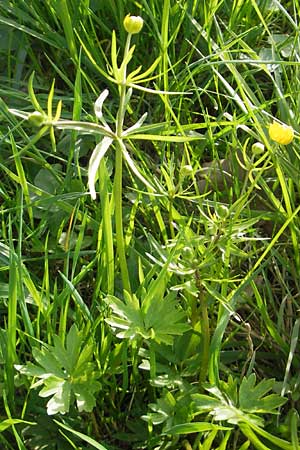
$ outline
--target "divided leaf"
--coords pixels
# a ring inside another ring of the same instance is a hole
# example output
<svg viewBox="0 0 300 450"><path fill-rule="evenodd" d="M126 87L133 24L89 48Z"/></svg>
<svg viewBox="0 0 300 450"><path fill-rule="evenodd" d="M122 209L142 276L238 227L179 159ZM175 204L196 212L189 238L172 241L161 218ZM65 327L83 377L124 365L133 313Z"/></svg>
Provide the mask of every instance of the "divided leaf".
<svg viewBox="0 0 300 450"><path fill-rule="evenodd" d="M42 397L51 397L47 404L47 413L51 415L59 413L63 414L68 412L72 403L75 399L79 411L91 411L96 403L95 393L100 390L101 385L98 380L99 376L96 365L92 360L93 356L93 342L86 342L83 335L74 324L69 331L66 338L66 346L64 346L60 337L55 335L53 339L54 346L45 346L41 349L34 348L32 353L37 364L29 363L23 366L15 366L20 373L32 377L36 377L40 380L33 384L32 388L43 386L39 394Z"/></svg>
<svg viewBox="0 0 300 450"><path fill-rule="evenodd" d="M276 409L286 403L286 399L276 394L272 394L265 396L266 393L270 391L273 387L276 379L261 380L255 387L256 380L256 376L253 372L248 378L244 377L241 384L239 392L239 405L242 410L249 412L269 413L276 414Z"/></svg>
<svg viewBox="0 0 300 450"><path fill-rule="evenodd" d="M172 346L174 335L181 335L190 329L190 325L184 319L187 314L179 307L175 291L165 295L166 286L170 276L165 266L160 272L157 279L151 281L148 286L141 290L142 299L139 301L136 295L125 294L124 302L113 296L106 297L106 302L111 308L113 313L111 317L107 318L105 321L118 330L125 330L116 334L120 338L129 338L133 339L139 336L145 339L152 339L159 343L164 343Z"/></svg>
<svg viewBox="0 0 300 450"><path fill-rule="evenodd" d="M196 394L192 395L197 413L196 414L207 412L214 416L215 420L224 421L233 424L246 423L250 426L262 426L264 422L257 414L277 414L276 409L286 403L287 399L277 394L272 394L264 396L274 387L275 379L262 380L256 386L256 377L254 373L248 377L244 377L237 392L236 382L230 377L228 383L222 382L220 383L222 390L215 386L210 386L206 388L210 395L200 394Z"/></svg>

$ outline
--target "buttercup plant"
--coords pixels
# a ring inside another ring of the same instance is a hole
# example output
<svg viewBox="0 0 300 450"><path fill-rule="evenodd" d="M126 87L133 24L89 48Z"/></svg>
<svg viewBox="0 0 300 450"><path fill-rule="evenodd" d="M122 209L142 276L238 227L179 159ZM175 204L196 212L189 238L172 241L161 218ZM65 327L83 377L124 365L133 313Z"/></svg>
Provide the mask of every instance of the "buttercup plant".
<svg viewBox="0 0 300 450"><path fill-rule="evenodd" d="M299 332L299 210L299 143L297 130L300 114L296 92L300 91L298 63L300 57L298 21L300 2L284 2L278 15L278 1L206 2L204 11L196 1L105 2L72 2L68 0L30 3L12 0L0 6L0 27L7 37L0 45L2 94L0 101L1 122L0 183L1 208L0 271L1 331L0 338L2 422L0 448L111 448L259 450L268 449L299 450ZM14 117L7 108L19 108L18 117ZM283 125L294 127L294 140L289 143L291 129ZM22 83L30 77L27 94Z"/></svg>
<svg viewBox="0 0 300 450"><path fill-rule="evenodd" d="M123 287L126 292L131 293L131 287L127 265L125 243L123 230L122 195L123 158L126 162L128 167L133 173L147 188L150 193L155 191L152 183L148 181L137 166L127 149L127 140L150 140L176 142L186 142L199 139L199 135L184 135L182 131L189 130L189 126L181 126L181 135L173 135L173 127L168 127L162 135L155 134L141 133L147 113L143 114L135 124L124 130L125 115L133 92L133 88L154 94L162 94L166 95L177 94L185 94L181 92L170 92L156 90L140 85L156 77L151 75L159 63L160 58L156 59L148 69L141 73L142 66L138 67L129 74L127 70L135 49L135 45L131 46L132 35L139 33L143 26L143 19L138 16L126 15L123 24L127 34L122 63L118 65L117 57L118 53L115 31L112 32L111 55L111 65L105 75L108 80L118 85L119 103L115 121L115 131L109 126L103 114L103 104L109 94L108 88L103 91L94 104L94 113L101 124L88 122L60 119L61 107L61 102L59 102L54 117L52 113L52 104L54 93L54 82L51 88L48 99L48 110L44 112L35 95L33 88L33 74L30 78L29 85L29 94L36 111L28 114L22 111L11 109L10 112L24 119L28 119L34 125L42 127L39 136L43 135L49 127L52 140L54 139L53 128L74 130L84 133L98 135L102 138L94 150L90 158L88 170L88 187L92 199L96 200L96 183L98 178L102 176L101 171L101 162L111 146L115 147L115 171L113 187L114 199L115 226L116 244ZM111 275L115 268L111 268Z"/></svg>

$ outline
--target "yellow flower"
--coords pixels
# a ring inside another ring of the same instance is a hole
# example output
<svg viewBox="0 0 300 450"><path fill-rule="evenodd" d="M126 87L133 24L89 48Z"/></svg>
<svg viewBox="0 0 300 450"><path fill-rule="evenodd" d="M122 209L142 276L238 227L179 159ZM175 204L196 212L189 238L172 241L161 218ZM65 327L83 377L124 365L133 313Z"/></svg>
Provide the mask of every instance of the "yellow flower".
<svg viewBox="0 0 300 450"><path fill-rule="evenodd" d="M124 19L123 24L126 31L131 34L136 34L140 32L143 26L143 19L139 16L131 16L129 13Z"/></svg>
<svg viewBox="0 0 300 450"><path fill-rule="evenodd" d="M294 131L292 127L285 125L283 125L277 122L273 121L273 122L269 127L269 135L271 139L280 144L286 145L292 142L294 137Z"/></svg>

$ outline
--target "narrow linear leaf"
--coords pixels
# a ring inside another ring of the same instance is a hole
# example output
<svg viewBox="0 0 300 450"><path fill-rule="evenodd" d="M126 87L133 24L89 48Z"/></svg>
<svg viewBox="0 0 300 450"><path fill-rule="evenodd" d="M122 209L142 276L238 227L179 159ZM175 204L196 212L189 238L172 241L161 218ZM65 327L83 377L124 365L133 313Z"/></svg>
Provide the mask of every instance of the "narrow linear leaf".
<svg viewBox="0 0 300 450"><path fill-rule="evenodd" d="M122 149L123 155L129 167L136 176L138 178L152 191L156 190L153 187L145 178L137 168L134 162L129 154L126 149L125 145L122 145Z"/></svg>
<svg viewBox="0 0 300 450"><path fill-rule="evenodd" d="M43 110L40 105L35 95L33 87L33 81L35 73L34 70L30 76L28 83L28 90L30 98L35 110L40 112L40 113L44 114Z"/></svg>
<svg viewBox="0 0 300 450"><path fill-rule="evenodd" d="M166 434L187 434L194 433L205 432L213 430L228 430L232 429L230 427L218 426L210 423L204 422L197 422L195 423L188 423L176 425L165 431Z"/></svg>
<svg viewBox="0 0 300 450"><path fill-rule="evenodd" d="M161 60L161 56L159 56L146 71L139 75L136 74L138 73L137 71L130 73L128 77L130 81L135 82L139 81L140 82L141 82L153 72L160 62ZM140 68L137 69L137 70L139 69L140 72Z"/></svg>
<svg viewBox="0 0 300 450"><path fill-rule="evenodd" d="M112 33L111 50L111 58L113 73L117 81L119 81L119 69L117 63L117 55L116 36L114 29Z"/></svg>
<svg viewBox="0 0 300 450"><path fill-rule="evenodd" d="M91 197L94 201L96 198L95 183L96 181L98 170L101 160L104 156L109 148L113 140L112 138L105 136L99 144L95 148L92 154L89 162L88 175L88 185Z"/></svg>
<svg viewBox="0 0 300 450"><path fill-rule="evenodd" d="M0 422L0 432L2 432L6 430L8 428L13 425L19 424L36 425L36 423L34 422L30 422L19 419L8 418L10 419L6 419Z"/></svg>
<svg viewBox="0 0 300 450"><path fill-rule="evenodd" d="M125 138L135 140L148 140L166 142L176 142L180 143L185 142L197 141L205 139L203 136L178 136L162 135L140 134L132 134L129 136L124 135Z"/></svg>
<svg viewBox="0 0 300 450"><path fill-rule="evenodd" d="M145 120L148 114L146 111L134 125L124 131L122 135L123 137L126 136L130 135L133 131L141 127Z"/></svg>
<svg viewBox="0 0 300 450"><path fill-rule="evenodd" d="M91 438L77 431L58 421L54 420L54 422L58 424L61 427L78 437L86 442L91 445L98 450L107 450L107 448L102 445Z"/></svg>
<svg viewBox="0 0 300 450"><path fill-rule="evenodd" d="M77 290L70 280L61 272L59 272L61 276L69 288L70 292L81 311L86 320L93 322L92 316L87 306L84 302L82 298Z"/></svg>
<svg viewBox="0 0 300 450"><path fill-rule="evenodd" d="M105 89L100 95L96 101L94 107L95 114L98 119L103 123L103 121L106 126L106 122L104 121L103 120L103 115L102 110L103 104L106 98L108 97L109 93L108 89Z"/></svg>

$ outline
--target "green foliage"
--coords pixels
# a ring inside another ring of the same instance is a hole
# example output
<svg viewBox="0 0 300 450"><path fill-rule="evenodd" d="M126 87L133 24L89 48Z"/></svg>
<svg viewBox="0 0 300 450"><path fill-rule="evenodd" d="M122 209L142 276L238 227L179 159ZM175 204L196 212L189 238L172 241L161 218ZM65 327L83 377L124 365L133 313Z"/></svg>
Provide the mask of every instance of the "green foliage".
<svg viewBox="0 0 300 450"><path fill-rule="evenodd" d="M213 386L205 388L212 395L198 394L194 394L193 399L195 403L195 407L198 413L208 412L218 421L226 421L231 424L238 424L241 422L245 422L250 425L253 424L262 426L265 421L256 414L277 414L278 408L285 404L287 399L275 394L265 395L274 387L275 379L262 380L256 386L256 377L254 373L248 377L244 377L238 390L237 387L237 380L230 377L227 383L222 382L220 388Z"/></svg>
<svg viewBox="0 0 300 450"><path fill-rule="evenodd" d="M39 380L32 385L31 388L43 386L39 393L40 397L52 397L47 404L47 410L48 414L67 413L75 400L79 411L92 411L96 402L95 394L99 392L101 385L98 380L99 376L95 363L92 361L93 357L94 345L92 339L86 340L82 332L78 331L78 327L74 324L70 329L66 337L66 343L65 347L60 336L53 336L54 346L45 345L42 349L33 348L33 356L37 364L29 363L25 365L16 367L20 373L30 377L37 377Z"/></svg>
<svg viewBox="0 0 300 450"><path fill-rule="evenodd" d="M105 321L118 330L125 330L118 332L117 337L122 338L134 339L140 336L146 340L153 340L158 343L163 343L168 345L172 345L174 336L181 335L190 329L189 325L183 321L186 316L185 312L179 307L176 292L165 293L166 286L170 276L168 272L168 267L167 265L162 268L157 268L159 274L157 278L151 280L149 284L143 283L139 288L140 299L134 294L131 295L125 291L123 301L113 296L109 296L106 301L114 314Z"/></svg>
<svg viewBox="0 0 300 450"><path fill-rule="evenodd" d="M131 296L126 292L124 302L115 297L109 297L106 301L115 314L106 320L113 328L127 330L118 333L116 337L133 339L140 335L143 339L147 340L152 339L159 343L164 343L170 346L173 342L173 336L182 334L190 328L187 323L181 322L185 316L184 312L178 309L176 298L176 294L172 293L163 298L155 297L147 308L147 298L141 299L141 305L135 294Z"/></svg>
<svg viewBox="0 0 300 450"><path fill-rule="evenodd" d="M0 359L1 448L11 450L121 448L225 450L295 450L299 448L300 359L299 354L300 189L299 104L299 1L217 0L206 2L181 0L41 1L1 0L0 7ZM295 139L286 146L272 140L267 130L273 121L293 127ZM128 12L143 17L144 25L139 34L128 35L122 24Z"/></svg>

